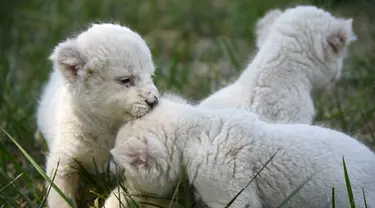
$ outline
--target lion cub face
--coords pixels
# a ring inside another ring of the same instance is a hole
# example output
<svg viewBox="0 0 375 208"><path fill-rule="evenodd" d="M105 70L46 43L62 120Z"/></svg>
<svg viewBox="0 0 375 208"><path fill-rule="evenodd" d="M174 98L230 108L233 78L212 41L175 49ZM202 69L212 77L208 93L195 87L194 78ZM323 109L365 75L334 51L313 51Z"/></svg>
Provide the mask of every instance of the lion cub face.
<svg viewBox="0 0 375 208"><path fill-rule="evenodd" d="M73 39L69 39L59 44L55 49L50 58L54 63L55 67L61 71L69 90L75 101L94 114L110 117L121 118L137 118L142 116L149 112L158 102L159 95L157 89L154 84L152 78L154 71L154 67L150 51L144 40L136 33L125 27L113 24L94 24L90 28Z"/></svg>

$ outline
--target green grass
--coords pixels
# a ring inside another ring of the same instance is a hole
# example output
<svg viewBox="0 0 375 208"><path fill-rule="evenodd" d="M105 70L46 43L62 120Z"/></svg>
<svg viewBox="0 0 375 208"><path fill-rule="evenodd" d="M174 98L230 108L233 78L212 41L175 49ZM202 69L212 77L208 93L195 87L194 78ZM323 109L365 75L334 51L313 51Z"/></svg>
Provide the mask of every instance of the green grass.
<svg viewBox="0 0 375 208"><path fill-rule="evenodd" d="M27 157L4 132L0 132L0 207L38 207L45 202L45 195L49 188L44 186L44 178L28 159L32 158L43 170L46 148L34 142L35 121L35 109L41 88L51 70L51 66L47 58L56 44L68 36L84 29L88 23L98 21L115 21L127 25L145 37L151 48L157 68L156 75L156 84L160 91L167 90L180 93L191 100L200 100L229 81L235 79L247 63L251 55L255 53L254 42L254 22L269 8L283 8L300 3L314 3L330 10L335 14L354 17L355 30L360 39L350 49L350 56L346 62L343 77L335 87L327 91L314 94L317 111L317 122L323 122L339 130L354 135L370 146L375 144L374 130L375 126L374 79L375 54L374 3L369 0L356 1L352 0L264 0L260 1L238 0L234 1L224 0L183 0L131 1L113 0L101 1L97 0L65 1L52 0L48 1L37 0L29 1L12 0L0 2L0 126L8 132L31 157ZM89 184L94 186L90 193L92 197L102 200L107 195L111 185L102 184L106 176L86 176Z"/></svg>
<svg viewBox="0 0 375 208"><path fill-rule="evenodd" d="M345 161L344 156L343 158L343 165L345 178L347 189L348 197L350 202L350 206L351 208L355 208L356 207L354 197L351 186L351 184L348 172Z"/></svg>

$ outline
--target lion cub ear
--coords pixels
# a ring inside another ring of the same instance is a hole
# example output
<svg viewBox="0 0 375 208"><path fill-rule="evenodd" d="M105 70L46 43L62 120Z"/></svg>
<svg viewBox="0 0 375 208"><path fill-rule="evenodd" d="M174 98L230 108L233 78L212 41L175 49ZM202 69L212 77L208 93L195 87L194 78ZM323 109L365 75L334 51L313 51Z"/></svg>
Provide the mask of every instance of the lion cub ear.
<svg viewBox="0 0 375 208"><path fill-rule="evenodd" d="M163 173L163 172L167 170L167 152L164 145L160 141L153 137L139 138L132 137L130 138L121 138L120 139L118 135L115 147L110 151L115 161L125 169L126 175L139 178L140 176L145 180L151 181L154 180Z"/></svg>
<svg viewBox="0 0 375 208"><path fill-rule="evenodd" d="M69 80L75 80L77 76L78 76L83 73L82 72L83 68L85 65L87 61L85 56L83 52L78 48L76 43L74 39L70 39L58 44L49 58L54 64L56 64L61 71L64 76Z"/></svg>
<svg viewBox="0 0 375 208"><path fill-rule="evenodd" d="M353 31L353 19L347 19L345 20L343 19L338 20L340 21L327 37L327 41L334 53L339 54L343 52L350 43L358 39L357 38L357 37Z"/></svg>
<svg viewBox="0 0 375 208"><path fill-rule="evenodd" d="M263 16L265 17L260 18L256 23L255 36L256 34L256 44L259 49L263 44L268 36L271 28L273 24L279 16L283 13L281 10L277 9L272 9L274 10L270 10Z"/></svg>

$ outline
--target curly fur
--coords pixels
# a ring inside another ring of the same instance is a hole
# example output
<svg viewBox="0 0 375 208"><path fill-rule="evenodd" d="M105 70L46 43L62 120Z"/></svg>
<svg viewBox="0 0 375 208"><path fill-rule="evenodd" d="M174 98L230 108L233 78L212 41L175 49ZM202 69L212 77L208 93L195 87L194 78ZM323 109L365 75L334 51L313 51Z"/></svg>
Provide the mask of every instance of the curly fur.
<svg viewBox="0 0 375 208"><path fill-rule="evenodd" d="M259 49L258 53L236 82L220 90L201 102L198 107L207 109L218 108L241 108L257 113L261 119L268 122L285 123L302 123L311 124L315 114L314 106L311 96L311 91L331 87L340 76L343 62L348 46L355 38L352 28L352 20L333 17L329 12L312 6L297 6L283 12L279 10L273 10L267 13L257 24L256 34L258 35L257 42Z"/></svg>
<svg viewBox="0 0 375 208"><path fill-rule="evenodd" d="M135 186L144 192L163 195L171 193L182 172L181 166L185 167L190 181L196 188L205 203L210 207L224 207L255 175L275 152L279 150L275 157L254 181L235 201L232 207L276 207L291 193L313 174L312 178L290 201L292 207L327 207L331 202L331 188L335 186L335 202L337 207L349 207L342 161L344 156L348 168L354 196L357 206L364 207L362 192L364 187L368 206L375 206L375 156L373 152L353 138L340 132L320 127L301 124L269 124L259 120L255 114L242 110L205 110L167 100L161 99L160 103L152 112L141 118L122 127L117 136L115 148L111 152L116 162L126 168L125 177Z"/></svg>
<svg viewBox="0 0 375 208"><path fill-rule="evenodd" d="M76 160L88 170L93 170L95 163L101 169L109 157L109 150L113 147L119 127L124 123L146 115L158 101L158 92L151 78L154 68L150 51L144 40L136 33L124 26L102 23L104 24L94 24L86 31L73 38L69 38L56 46L50 58L54 65L54 69L42 93L37 112L37 119L38 127L46 139L49 149L46 163L46 172L51 176L59 163L55 180L56 185L68 196L76 198L77 187L80 182ZM48 199L48 206L53 207L68 207L65 201L52 189Z"/></svg>

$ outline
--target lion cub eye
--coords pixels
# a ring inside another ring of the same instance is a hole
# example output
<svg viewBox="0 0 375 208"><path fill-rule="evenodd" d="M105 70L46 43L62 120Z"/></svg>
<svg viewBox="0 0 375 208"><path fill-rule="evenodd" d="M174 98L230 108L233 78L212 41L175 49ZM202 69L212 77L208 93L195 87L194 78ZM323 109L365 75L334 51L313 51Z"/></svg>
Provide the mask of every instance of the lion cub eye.
<svg viewBox="0 0 375 208"><path fill-rule="evenodd" d="M117 78L117 80L119 83L128 87L130 86L134 86L134 82L132 78L130 77L121 77Z"/></svg>
<svg viewBox="0 0 375 208"><path fill-rule="evenodd" d="M119 81L123 84L126 84L130 82L131 81L130 78L124 78L126 79L122 79Z"/></svg>

